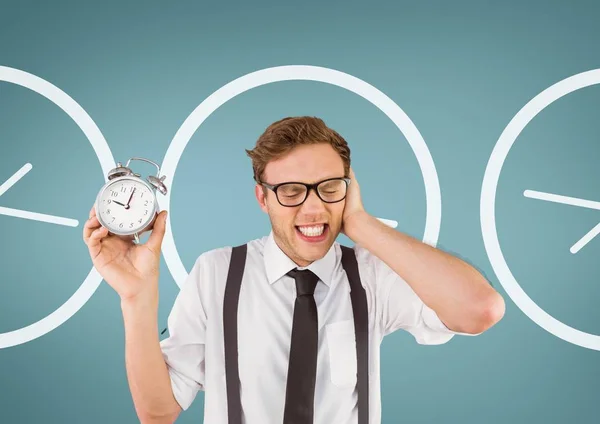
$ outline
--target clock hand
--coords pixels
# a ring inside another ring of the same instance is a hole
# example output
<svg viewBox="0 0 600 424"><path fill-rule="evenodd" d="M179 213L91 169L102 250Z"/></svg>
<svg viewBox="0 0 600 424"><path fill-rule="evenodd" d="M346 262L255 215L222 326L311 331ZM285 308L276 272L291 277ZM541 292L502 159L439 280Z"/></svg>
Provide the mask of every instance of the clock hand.
<svg viewBox="0 0 600 424"><path fill-rule="evenodd" d="M111 202L118 204L122 206L126 206L124 204L118 201L114 200Z"/></svg>
<svg viewBox="0 0 600 424"><path fill-rule="evenodd" d="M392 228L396 228L398 224L398 222L394 220L387 219L381 218L376 218L380 221L388 226Z"/></svg>
<svg viewBox="0 0 600 424"><path fill-rule="evenodd" d="M526 197L558 203L598 210L600 210L600 202L591 201L577 198L530 190L524 190L524 196ZM597 224L594 228L587 233L570 248L570 252L574 254L576 253L584 247L595 237L600 234L600 224Z"/></svg>
<svg viewBox="0 0 600 424"><path fill-rule="evenodd" d="M6 181L0 185L0 196L6 192L9 189L32 169L32 165L29 163L24 164L17 172Z"/></svg>
<svg viewBox="0 0 600 424"><path fill-rule="evenodd" d="M68 226L72 227L76 227L80 224L78 220L50 215L33 212L24 210L9 208L0 206L0 215L5 215L20 218L49 223Z"/></svg>
<svg viewBox="0 0 600 424"><path fill-rule="evenodd" d="M576 198L549 193L542 192L531 190L524 190L524 196L530 198L552 202L587 208L591 209L600 210L600 202L593 201Z"/></svg>
<svg viewBox="0 0 600 424"><path fill-rule="evenodd" d="M55 224L76 227L79 225L79 221L74 219L67 218L44 214L23 210L11 208L3 207L0 206L0 216L3 215ZM0 185L0 197L29 172L32 168L32 163L26 163L12 176L6 181Z"/></svg>
<svg viewBox="0 0 600 424"><path fill-rule="evenodd" d="M135 187L131 194L128 200L126 205L125 206L126 209L129 209L130 206L129 205L134 193L135 193L136 188L135 190Z"/></svg>
<svg viewBox="0 0 600 424"><path fill-rule="evenodd" d="M595 237L599 234L600 234L600 224L597 224L596 226L585 235L570 248L571 253L575 254L576 253L584 247Z"/></svg>

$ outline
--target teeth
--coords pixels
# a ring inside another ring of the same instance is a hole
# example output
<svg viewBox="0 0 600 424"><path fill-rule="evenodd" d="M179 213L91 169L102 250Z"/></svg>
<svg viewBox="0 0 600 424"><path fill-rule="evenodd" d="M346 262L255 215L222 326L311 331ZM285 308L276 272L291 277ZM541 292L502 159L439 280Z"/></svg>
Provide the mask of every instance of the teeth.
<svg viewBox="0 0 600 424"><path fill-rule="evenodd" d="M298 227L300 231L303 235L311 237L318 236L322 235L322 234L324 230L324 225L320 225L318 226L310 226Z"/></svg>

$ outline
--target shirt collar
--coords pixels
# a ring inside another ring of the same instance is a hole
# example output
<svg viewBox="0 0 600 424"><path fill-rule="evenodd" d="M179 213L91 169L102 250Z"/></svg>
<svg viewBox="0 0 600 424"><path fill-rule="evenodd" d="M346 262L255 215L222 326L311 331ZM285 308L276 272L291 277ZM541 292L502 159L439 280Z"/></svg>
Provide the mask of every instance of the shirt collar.
<svg viewBox="0 0 600 424"><path fill-rule="evenodd" d="M291 270L295 268L303 269L296 264L283 252L274 239L273 232L271 231L265 243L263 254L264 264L269 284L273 284ZM331 285L333 274L336 265L335 242L324 257L309 264L305 269L309 269L318 276L320 280L328 286Z"/></svg>

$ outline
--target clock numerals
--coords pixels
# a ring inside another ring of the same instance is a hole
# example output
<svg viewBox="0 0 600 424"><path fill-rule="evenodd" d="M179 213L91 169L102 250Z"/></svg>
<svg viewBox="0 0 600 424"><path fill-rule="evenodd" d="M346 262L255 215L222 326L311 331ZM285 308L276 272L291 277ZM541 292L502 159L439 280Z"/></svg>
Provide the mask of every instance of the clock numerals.
<svg viewBox="0 0 600 424"><path fill-rule="evenodd" d="M150 192L144 187L131 182L120 182L107 190L103 202L105 206L103 213L111 227L119 232L130 233L139 229L147 220L153 209L154 201Z"/></svg>

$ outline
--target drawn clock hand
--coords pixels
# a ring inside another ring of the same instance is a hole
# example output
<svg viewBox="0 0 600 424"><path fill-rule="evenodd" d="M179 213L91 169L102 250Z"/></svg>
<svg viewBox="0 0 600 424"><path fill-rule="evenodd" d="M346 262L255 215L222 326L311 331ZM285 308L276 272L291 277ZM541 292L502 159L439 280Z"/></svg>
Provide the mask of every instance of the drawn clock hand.
<svg viewBox="0 0 600 424"><path fill-rule="evenodd" d="M31 220L67 226L76 227L79 225L79 220L56 216L29 211L5 207L0 206L0 215L4 215ZM33 167L31 163L26 163L15 173L7 180L4 183L0 184L0 197L6 192L30 171Z"/></svg>

